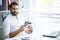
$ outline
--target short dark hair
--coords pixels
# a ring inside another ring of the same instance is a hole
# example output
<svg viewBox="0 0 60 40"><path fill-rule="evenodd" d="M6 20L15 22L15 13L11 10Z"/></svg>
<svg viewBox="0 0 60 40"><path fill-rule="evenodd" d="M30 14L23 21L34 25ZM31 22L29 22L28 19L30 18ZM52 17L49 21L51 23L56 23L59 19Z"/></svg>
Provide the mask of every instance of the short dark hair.
<svg viewBox="0 0 60 40"><path fill-rule="evenodd" d="M19 5L15 2L12 2L10 5L10 9L12 6L13 5Z"/></svg>

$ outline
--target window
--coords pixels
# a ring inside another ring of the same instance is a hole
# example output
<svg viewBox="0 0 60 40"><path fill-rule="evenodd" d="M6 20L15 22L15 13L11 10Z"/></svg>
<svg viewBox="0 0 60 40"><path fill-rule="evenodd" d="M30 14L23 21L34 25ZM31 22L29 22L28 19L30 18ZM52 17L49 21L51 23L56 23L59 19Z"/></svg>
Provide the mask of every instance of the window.
<svg viewBox="0 0 60 40"><path fill-rule="evenodd" d="M47 14L51 13L49 14L54 13L60 13L60 0L35 0L35 12L38 13L49 13Z"/></svg>
<svg viewBox="0 0 60 40"><path fill-rule="evenodd" d="M59 28L60 24L59 26L60 22L59 19L60 21L59 17L60 19L60 14L59 16L60 12L60 0L33 0L35 1L31 1L31 5L30 6L31 8L30 13L31 11L30 16L31 20L30 18L31 21L33 18L33 22L32 20L34 27L35 29L36 27L35 31L41 31L45 29L51 28L55 30L59 29L60 27ZM32 14L32 18L31 16ZM33 11L33 12L32 13L32 11Z"/></svg>

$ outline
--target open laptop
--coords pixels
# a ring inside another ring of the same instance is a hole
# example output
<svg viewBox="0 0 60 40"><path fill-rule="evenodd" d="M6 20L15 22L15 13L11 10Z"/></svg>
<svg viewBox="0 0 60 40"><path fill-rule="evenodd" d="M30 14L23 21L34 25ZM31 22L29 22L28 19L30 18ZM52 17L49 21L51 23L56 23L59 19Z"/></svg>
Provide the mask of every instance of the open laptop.
<svg viewBox="0 0 60 40"><path fill-rule="evenodd" d="M47 37L56 38L58 35L59 31L49 31L42 35L43 37Z"/></svg>

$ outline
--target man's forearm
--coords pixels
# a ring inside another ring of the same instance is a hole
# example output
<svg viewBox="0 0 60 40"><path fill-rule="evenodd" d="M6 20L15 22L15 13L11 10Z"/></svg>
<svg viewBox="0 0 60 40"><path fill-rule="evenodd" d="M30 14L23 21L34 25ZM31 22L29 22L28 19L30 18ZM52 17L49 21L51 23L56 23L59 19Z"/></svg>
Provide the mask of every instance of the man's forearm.
<svg viewBox="0 0 60 40"><path fill-rule="evenodd" d="M11 38L15 36L21 32L25 30L26 25L21 25L21 27L17 30L13 32L10 32L9 34L10 39Z"/></svg>
<svg viewBox="0 0 60 40"><path fill-rule="evenodd" d="M10 39L11 38L17 35L17 34L21 32L21 30L17 29L19 30L13 31L15 32L10 32L9 35Z"/></svg>

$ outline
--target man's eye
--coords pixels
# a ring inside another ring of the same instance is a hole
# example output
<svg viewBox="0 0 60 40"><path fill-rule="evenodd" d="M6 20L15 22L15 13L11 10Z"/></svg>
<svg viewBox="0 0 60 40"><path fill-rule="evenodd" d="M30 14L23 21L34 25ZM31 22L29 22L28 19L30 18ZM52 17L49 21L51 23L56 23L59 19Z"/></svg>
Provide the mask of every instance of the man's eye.
<svg viewBox="0 0 60 40"><path fill-rule="evenodd" d="M13 10L18 10L18 8L13 8Z"/></svg>
<svg viewBox="0 0 60 40"><path fill-rule="evenodd" d="M12 9L15 10L15 8Z"/></svg>
<svg viewBox="0 0 60 40"><path fill-rule="evenodd" d="M15 9L18 10L18 8Z"/></svg>

